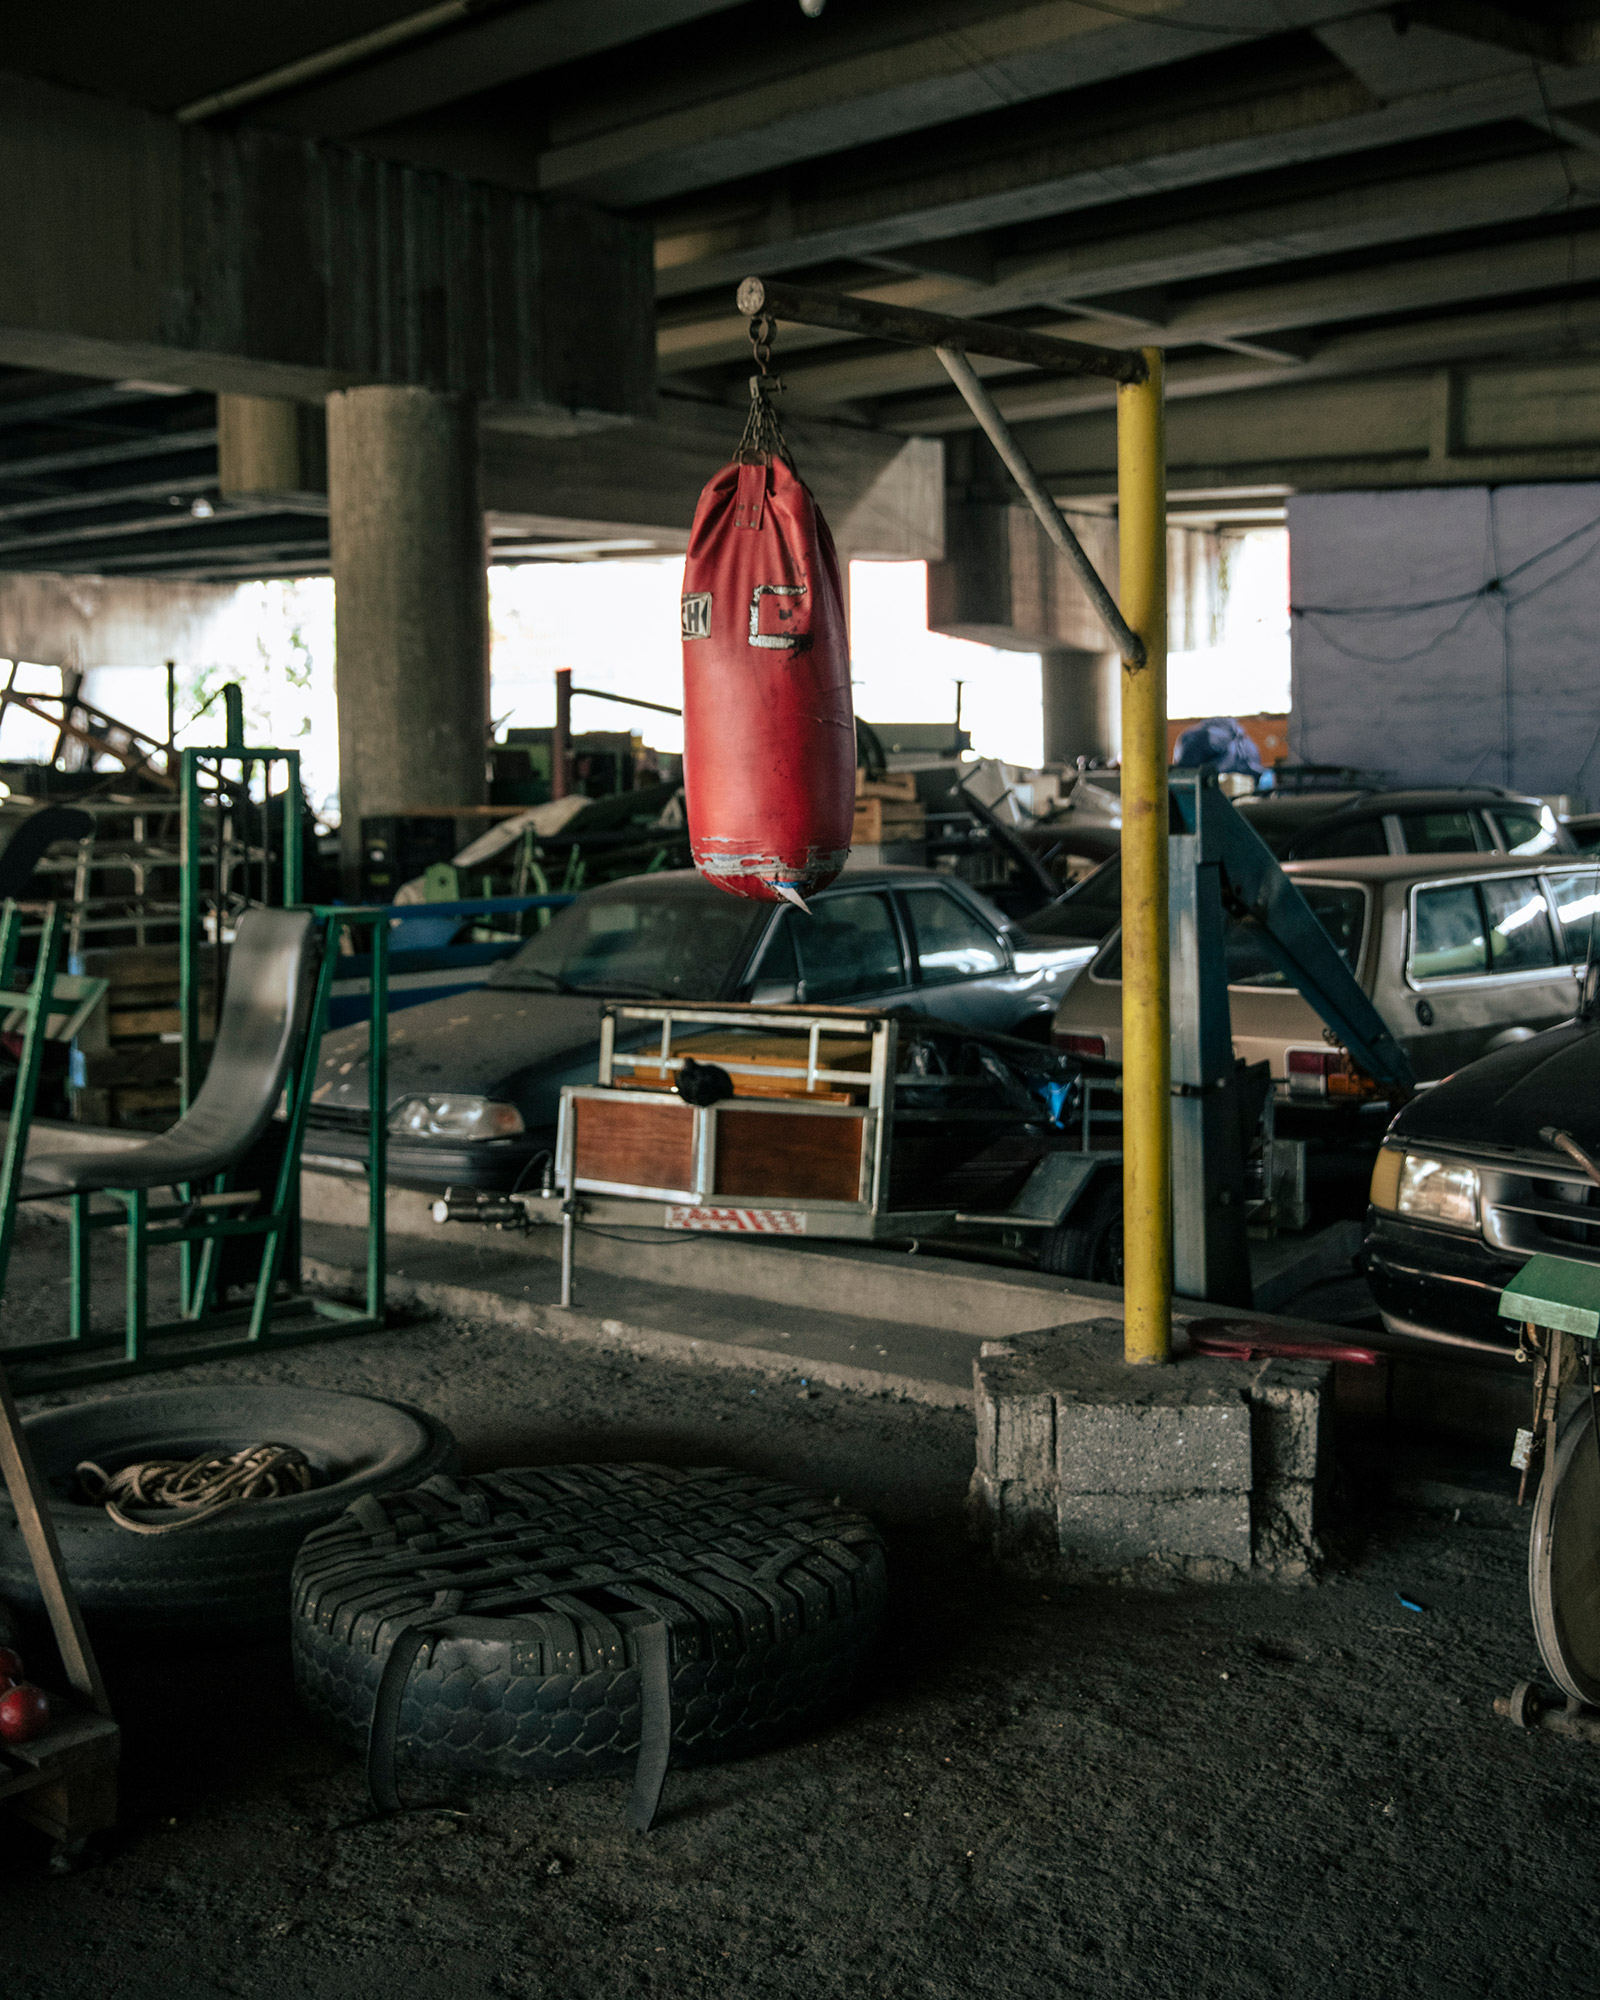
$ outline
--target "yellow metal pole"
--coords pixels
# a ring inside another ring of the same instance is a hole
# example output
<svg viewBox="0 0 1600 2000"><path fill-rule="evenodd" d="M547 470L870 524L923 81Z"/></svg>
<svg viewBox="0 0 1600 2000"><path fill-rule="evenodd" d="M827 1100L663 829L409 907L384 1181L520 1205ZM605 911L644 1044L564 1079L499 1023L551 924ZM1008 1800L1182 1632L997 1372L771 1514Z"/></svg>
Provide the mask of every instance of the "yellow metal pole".
<svg viewBox="0 0 1600 2000"><path fill-rule="evenodd" d="M1166 485L1162 352L1147 347L1148 380L1118 388L1118 467L1121 610L1145 646L1144 665L1121 662L1122 980L1125 1279L1124 1359L1131 1363L1164 1363L1170 1352L1172 1269L1170 1209L1170 994L1168 916L1168 809L1166 717Z"/></svg>

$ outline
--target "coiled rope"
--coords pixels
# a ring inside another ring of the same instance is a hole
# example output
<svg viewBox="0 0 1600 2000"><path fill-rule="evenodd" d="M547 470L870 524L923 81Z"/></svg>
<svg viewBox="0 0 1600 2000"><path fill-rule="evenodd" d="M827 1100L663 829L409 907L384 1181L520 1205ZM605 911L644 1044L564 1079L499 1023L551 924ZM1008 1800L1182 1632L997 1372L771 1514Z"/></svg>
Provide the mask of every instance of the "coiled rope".
<svg viewBox="0 0 1600 2000"><path fill-rule="evenodd" d="M228 1453L214 1449L190 1459L153 1459L130 1465L111 1475L91 1460L81 1461L75 1470L86 1494L93 1503L103 1504L113 1523L141 1536L169 1534L214 1518L245 1503L291 1496L311 1489L313 1470L305 1454L297 1448L270 1442ZM173 1518L163 1521L138 1520L123 1510L128 1506L175 1511Z"/></svg>

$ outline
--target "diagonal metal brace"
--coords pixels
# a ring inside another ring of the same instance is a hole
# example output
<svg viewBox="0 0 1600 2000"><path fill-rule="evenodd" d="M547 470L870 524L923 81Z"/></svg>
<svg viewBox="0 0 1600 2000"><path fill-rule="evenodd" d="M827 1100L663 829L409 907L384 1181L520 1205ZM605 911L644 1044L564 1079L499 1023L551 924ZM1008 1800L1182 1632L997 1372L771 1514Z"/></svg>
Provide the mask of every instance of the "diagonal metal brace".
<svg viewBox="0 0 1600 2000"><path fill-rule="evenodd" d="M1100 619L1114 639L1122 659L1132 667L1144 667L1147 657L1144 641L1128 626L1115 601L965 354L956 348L941 345L934 349L940 361L1024 495L1047 534L1068 561Z"/></svg>

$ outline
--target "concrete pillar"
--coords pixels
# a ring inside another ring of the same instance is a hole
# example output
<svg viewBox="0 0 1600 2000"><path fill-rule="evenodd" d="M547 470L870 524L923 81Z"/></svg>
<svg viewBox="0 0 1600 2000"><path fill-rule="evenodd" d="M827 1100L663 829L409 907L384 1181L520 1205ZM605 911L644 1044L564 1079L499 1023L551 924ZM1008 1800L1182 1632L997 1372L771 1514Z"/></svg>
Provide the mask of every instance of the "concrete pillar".
<svg viewBox="0 0 1600 2000"><path fill-rule="evenodd" d="M489 638L485 525L481 497L477 410L471 398L410 387L369 386L334 393L327 402L331 557L336 590L336 646L343 860L348 894L356 890L362 818L432 807L481 805L487 801L488 671Z"/></svg>
<svg viewBox="0 0 1600 2000"><path fill-rule="evenodd" d="M326 452L322 411L314 406L283 398L221 394L217 399L218 459L219 489L225 497L323 491L326 485Z"/></svg>
<svg viewBox="0 0 1600 2000"><path fill-rule="evenodd" d="M1043 709L1043 762L1070 764L1080 755L1113 761L1120 751L1118 662L1115 653L1058 648L1041 651L1041 682Z"/></svg>

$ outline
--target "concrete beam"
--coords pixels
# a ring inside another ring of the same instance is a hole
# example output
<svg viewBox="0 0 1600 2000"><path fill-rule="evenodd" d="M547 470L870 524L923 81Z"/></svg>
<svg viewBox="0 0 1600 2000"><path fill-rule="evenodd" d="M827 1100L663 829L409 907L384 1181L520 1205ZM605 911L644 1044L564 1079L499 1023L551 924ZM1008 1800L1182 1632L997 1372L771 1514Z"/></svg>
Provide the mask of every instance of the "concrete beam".
<svg viewBox="0 0 1600 2000"><path fill-rule="evenodd" d="M1021 135L976 156L948 149L889 179L822 169L762 200L659 221L655 250L657 295L680 296L736 280L752 267L774 274L819 262L872 257L1145 196L1364 152L1521 117L1548 131L1549 115L1600 97L1600 67L1545 72L1542 82L1525 62L1486 78L1381 103L1353 74L1291 75L1219 96L1213 86L1200 100L1120 119L1106 128Z"/></svg>
<svg viewBox="0 0 1600 2000"><path fill-rule="evenodd" d="M1174 348L1206 343L1236 346L1281 369L1313 365L1330 344L1261 343L1261 336L1314 326L1593 283L1600 278L1600 231L1577 232L1425 257L1386 257L1364 269L1227 288L1186 301L1157 325L1109 317L1050 320L1034 330L1106 345L1147 343ZM965 405L944 386L942 368L920 349L847 352L835 359L784 366L784 378L794 406L822 409L837 402L880 398L938 385L939 393L879 413L879 421L910 429L963 428L972 422ZM999 400L1014 415L1087 407L1076 384L1063 402L1030 376L1027 390L1005 391ZM990 380L1022 372L1007 363L973 356L973 367ZM1181 374L1174 373L1168 392L1181 393ZM1216 363L1176 364L1203 372Z"/></svg>
<svg viewBox="0 0 1600 2000"><path fill-rule="evenodd" d="M483 441L484 503L498 526L521 526L526 532L594 536L639 534L664 547L685 547L700 490L736 447L741 417L722 406L664 402L662 419L577 440L521 436L487 429ZM937 560L944 552L944 458L939 442L826 425L784 424L799 470L818 498L841 551L861 558Z"/></svg>
<svg viewBox="0 0 1600 2000"><path fill-rule="evenodd" d="M232 587L127 578L0 573L0 657L85 670L99 666L147 666L157 671L168 657L191 663L214 658L215 624L235 602Z"/></svg>
<svg viewBox="0 0 1600 2000"><path fill-rule="evenodd" d="M635 115L619 124L615 98L552 108L549 147L540 161L540 186L622 205L652 202L863 145L1193 57L1198 37L1187 19L1205 20L1204 0L1138 0L1115 16L1065 0L946 0L934 17L918 5L877 8L769 29L765 79L752 83L749 55L732 44L720 75L699 57L692 78L674 67L634 94ZM1220 49L1282 32L1322 16L1308 0L1235 0L1236 33L1207 31L1203 46ZM794 53L780 76L771 75L774 36L782 36Z"/></svg>
<svg viewBox="0 0 1600 2000"><path fill-rule="evenodd" d="M217 400L217 484L224 498L327 490L326 423L322 412L313 406L284 399L260 397L220 396Z"/></svg>
<svg viewBox="0 0 1600 2000"><path fill-rule="evenodd" d="M1167 370L1168 403L1371 374L1402 368L1462 362L1600 342L1600 302L1579 298L1449 317L1334 337L1323 342L1299 362L1276 361L1246 354L1221 353L1174 362ZM1041 421L1110 407L1110 398L1075 382L1058 389L1033 378L1016 387L997 390L995 400L1009 420L1023 427L1025 441ZM882 421L920 435L971 428L951 397L899 404Z"/></svg>
<svg viewBox="0 0 1600 2000"><path fill-rule="evenodd" d="M529 425L568 430L648 412L652 395L647 241L637 224L577 206L546 209L527 196L260 133L217 134L30 80L0 76L0 362L115 379L129 376L221 392L315 400L344 385L378 382L472 393Z"/></svg>
<svg viewBox="0 0 1600 2000"><path fill-rule="evenodd" d="M1007 650L1044 653L1065 648L1086 655L1105 650L1105 632L1082 587L1027 506L951 497L947 502L945 560L928 565L928 630ZM1106 515L1077 515L1071 524L1103 580L1116 589L1118 540L1115 521Z"/></svg>
<svg viewBox="0 0 1600 2000"><path fill-rule="evenodd" d="M284 78L284 87L262 89L272 81L264 76L253 87L273 129L326 138L349 136L418 116L451 101L598 54L727 9L737 0L541 0L482 18L469 13L452 30L371 60L334 65L330 73L306 80Z"/></svg>
<svg viewBox="0 0 1600 2000"><path fill-rule="evenodd" d="M1167 440L1171 493L1224 493L1232 489L1306 491L1600 478L1600 353L1551 353L1546 357L1287 385L1248 396L1212 396L1175 402L1168 411ZM1104 495L1115 491L1115 419L1110 412L1030 426L1023 432L1033 459L1058 496Z"/></svg>

